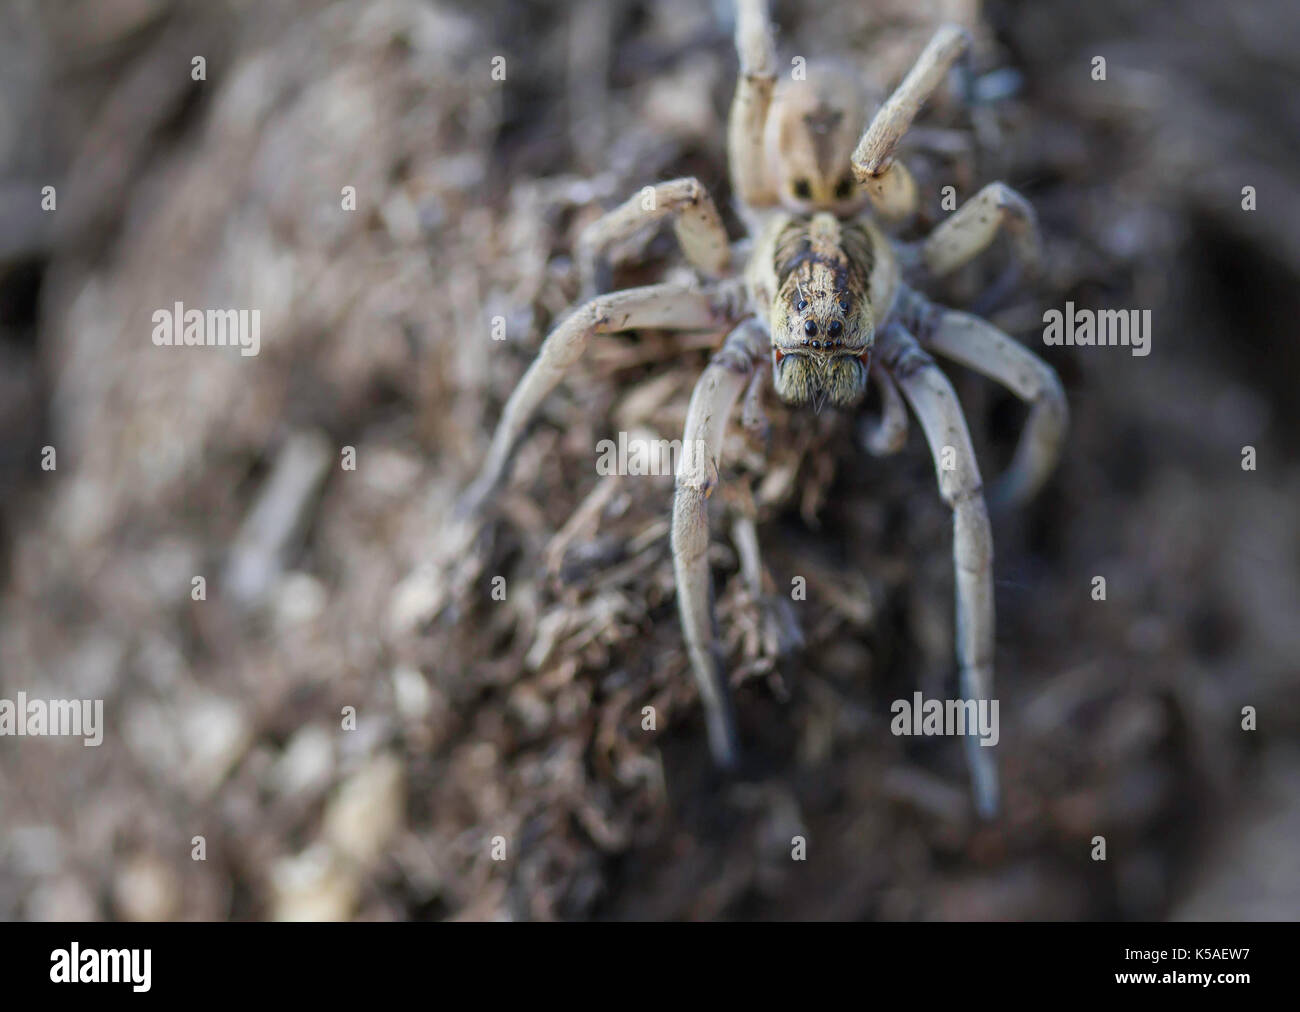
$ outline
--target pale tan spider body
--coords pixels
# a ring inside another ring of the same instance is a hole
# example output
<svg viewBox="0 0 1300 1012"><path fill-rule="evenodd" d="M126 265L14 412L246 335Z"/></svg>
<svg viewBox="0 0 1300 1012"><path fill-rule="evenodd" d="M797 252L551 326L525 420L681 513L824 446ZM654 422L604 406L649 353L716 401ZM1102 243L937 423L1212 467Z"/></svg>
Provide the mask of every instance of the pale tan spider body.
<svg viewBox="0 0 1300 1012"><path fill-rule="evenodd" d="M836 408L849 408L860 401L865 392L877 320L889 317L900 284L900 266L888 238L869 219L843 220L826 211L806 216L780 213L769 217L746 272L746 286L757 317L770 334L773 377L777 394L790 404L812 404L818 411L827 399Z"/></svg>
<svg viewBox="0 0 1300 1012"><path fill-rule="evenodd" d="M882 414L865 439L871 453L900 450L907 433L906 401L921 423L935 460L940 493L953 511L958 669L962 700L992 699L993 643L992 541L979 469L957 396L929 352L953 359L1005 385L1031 406L1016 456L994 495L1009 503L1034 494L1053 468L1067 426L1064 394L1053 370L1013 339L975 316L937 306L904 283L899 254L880 224L907 219L917 208L917 186L894 152L918 110L968 48L964 30L944 25L858 139L865 110L854 77L835 65L809 68L807 80L779 82L765 0L738 0L736 40L741 70L728 124L728 153L738 209L754 238L742 277L731 276L733 251L713 201L696 179L661 182L648 203L639 194L588 227L579 245L579 262L588 286L606 250L661 221L672 220L684 256L710 283L654 285L597 296L556 326L507 404L478 479L461 502L463 514L478 515L506 473L515 446L540 403L595 335L647 328L731 331L696 385L688 410L674 497L671 542L683 636L704 707L712 753L722 766L735 764L739 749L713 623L707 502L719 479L718 460L726 427L740 395L769 376L778 395L792 405L849 409L861 402L871 378L881 391ZM1005 230L1028 268L1036 265L1039 247L1035 217L1026 200L996 182L972 197L912 251L917 270L941 276L969 261ZM964 740L977 808L988 817L998 809L998 773L990 751L970 735Z"/></svg>

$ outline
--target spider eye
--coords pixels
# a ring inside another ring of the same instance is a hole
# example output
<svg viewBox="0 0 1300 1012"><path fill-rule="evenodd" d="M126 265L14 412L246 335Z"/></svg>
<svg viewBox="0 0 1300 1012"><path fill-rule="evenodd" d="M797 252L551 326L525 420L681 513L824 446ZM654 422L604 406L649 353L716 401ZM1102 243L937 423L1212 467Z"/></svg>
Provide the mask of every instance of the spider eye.
<svg viewBox="0 0 1300 1012"><path fill-rule="evenodd" d="M838 182L835 188L834 193L835 198L839 200L844 200L852 195L854 188L854 181L850 175L844 175Z"/></svg>
<svg viewBox="0 0 1300 1012"><path fill-rule="evenodd" d="M847 314L850 308L850 302L846 299L841 299L838 303L841 312Z"/></svg>
<svg viewBox="0 0 1300 1012"><path fill-rule="evenodd" d="M794 181L792 188L792 192L795 197L799 199L806 200L811 198L811 187L809 181L805 178L801 178Z"/></svg>
<svg viewBox="0 0 1300 1012"><path fill-rule="evenodd" d="M801 312L806 308L808 304L806 300L800 299L796 306L797 311Z"/></svg>
<svg viewBox="0 0 1300 1012"><path fill-rule="evenodd" d="M842 325L840 321L836 320L829 323L828 332L831 336L838 336L842 331Z"/></svg>
<svg viewBox="0 0 1300 1012"><path fill-rule="evenodd" d="M818 332L817 324L811 320L807 320L804 325L804 331L807 335L812 336L816 335Z"/></svg>

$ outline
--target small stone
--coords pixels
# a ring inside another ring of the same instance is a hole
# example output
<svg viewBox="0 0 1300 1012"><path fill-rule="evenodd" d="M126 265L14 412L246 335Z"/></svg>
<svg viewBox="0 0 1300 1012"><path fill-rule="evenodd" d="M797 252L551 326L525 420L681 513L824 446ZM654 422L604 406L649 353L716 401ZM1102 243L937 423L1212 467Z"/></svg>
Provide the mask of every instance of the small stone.
<svg viewBox="0 0 1300 1012"><path fill-rule="evenodd" d="M374 758L342 785L330 802L324 817L325 836L341 853L362 867L368 867L379 858L404 823L405 790L403 765L396 756L386 754Z"/></svg>
<svg viewBox="0 0 1300 1012"><path fill-rule="evenodd" d="M132 859L117 873L114 883L114 905L121 918L128 921L143 922L172 920L180 906L181 887L174 870L154 855L139 855Z"/></svg>
<svg viewBox="0 0 1300 1012"><path fill-rule="evenodd" d="M354 875L340 864L328 846L317 843L301 854L276 861L271 872L271 882L274 893L272 916L276 921L293 922L339 921L350 919L357 903L359 888Z"/></svg>
<svg viewBox="0 0 1300 1012"><path fill-rule="evenodd" d="M329 730L317 725L312 725L303 728L294 735L271 771L270 778L275 790L284 796L311 794L326 788L332 775L334 763L333 739Z"/></svg>
<svg viewBox="0 0 1300 1012"><path fill-rule="evenodd" d="M422 568L418 568L396 586L391 599L389 613L390 630L396 635L411 632L429 620L436 612L441 603L442 597L433 573Z"/></svg>
<svg viewBox="0 0 1300 1012"><path fill-rule="evenodd" d="M432 703L432 694L429 684L420 671L414 667L402 665L394 669L392 676L396 708L403 718L414 721L423 719L429 714Z"/></svg>
<svg viewBox="0 0 1300 1012"><path fill-rule="evenodd" d="M310 574L295 572L286 575L280 582L276 596L276 623L282 629L307 623L319 617L327 603L327 592L322 583Z"/></svg>
<svg viewBox="0 0 1300 1012"><path fill-rule="evenodd" d="M218 786L247 749L252 735L251 729L241 709L235 703L213 696L190 706L182 718L183 732L181 736L187 751L185 779L199 795L206 795Z"/></svg>

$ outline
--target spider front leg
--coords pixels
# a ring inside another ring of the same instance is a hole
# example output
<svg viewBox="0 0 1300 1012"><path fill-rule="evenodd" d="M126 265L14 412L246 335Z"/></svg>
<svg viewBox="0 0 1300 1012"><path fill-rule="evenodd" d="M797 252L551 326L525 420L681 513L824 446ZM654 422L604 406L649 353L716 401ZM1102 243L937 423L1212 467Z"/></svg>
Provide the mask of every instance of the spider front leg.
<svg viewBox="0 0 1300 1012"><path fill-rule="evenodd" d="M887 326L881 340L881 359L898 384L922 426L933 456L941 495L952 511L956 602L956 650L959 666L961 695L964 700L988 700L992 699L995 619L992 574L992 537L978 466L962 410L950 382L900 322ZM977 809L983 818L992 818L998 810L998 773L992 750L967 728L964 744Z"/></svg>
<svg viewBox="0 0 1300 1012"><path fill-rule="evenodd" d="M772 368L770 359L766 357L758 361L750 379L745 395L742 410L742 424L745 430L767 450L770 445L771 430L770 423L762 405L762 395L764 387L771 381Z"/></svg>
<svg viewBox="0 0 1300 1012"><path fill-rule="evenodd" d="M980 317L936 305L910 289L900 295L900 311L923 345L1002 384L1031 407L1010 467L990 486L989 501L995 507L1016 505L1033 496L1049 477L1060 454L1068 424L1068 406L1062 385L1054 369L1030 350Z"/></svg>
<svg viewBox="0 0 1300 1012"><path fill-rule="evenodd" d="M764 142L764 129L776 82L776 60L771 23L766 0L738 0L735 39L739 63L739 77L728 120L728 155L733 191L740 202L750 207L762 207L776 204L777 197L773 182L769 177Z"/></svg>
<svg viewBox="0 0 1300 1012"><path fill-rule="evenodd" d="M679 244L688 262L709 278L721 277L729 266L730 254L727 234L713 200L703 185L694 178L687 177L662 183L638 193L585 228L578 242L578 258L584 292L590 293L606 285L609 272L606 256L611 247L668 218L672 219Z"/></svg>
<svg viewBox="0 0 1300 1012"><path fill-rule="evenodd" d="M766 353L769 338L757 320L749 319L733 330L697 382L689 405L676 478L671 534L671 542L679 610L687 651L705 711L710 747L716 762L725 769L736 765L739 747L722 662L716 643L711 574L708 565L709 531L707 503L719 479L718 463L728 419L758 360Z"/></svg>
<svg viewBox="0 0 1300 1012"><path fill-rule="evenodd" d="M1041 238L1036 215L1031 204L1021 195L1003 183L995 182L986 186L931 232L922 245L922 257L927 268L935 276L946 275L967 263L993 243L1000 231L1004 231L1010 236L1018 259L1031 274L1037 273L1041 262Z"/></svg>
<svg viewBox="0 0 1300 1012"><path fill-rule="evenodd" d="M457 506L458 517L477 515L504 477L515 446L542 401L584 351L591 336L640 329L705 330L725 326L736 319L743 301L742 286L737 281L703 288L676 284L664 284L632 289L600 296L579 308L549 334L534 361L508 400L480 473Z"/></svg>
<svg viewBox="0 0 1300 1012"><path fill-rule="evenodd" d="M925 102L941 85L956 62L968 50L970 38L965 29L954 25L944 25L937 30L911 70L872 119L852 156L851 163L854 176L865 189L877 212L886 219L897 220L910 216L916 209L918 201L916 184L907 168L894 160L895 150Z"/></svg>

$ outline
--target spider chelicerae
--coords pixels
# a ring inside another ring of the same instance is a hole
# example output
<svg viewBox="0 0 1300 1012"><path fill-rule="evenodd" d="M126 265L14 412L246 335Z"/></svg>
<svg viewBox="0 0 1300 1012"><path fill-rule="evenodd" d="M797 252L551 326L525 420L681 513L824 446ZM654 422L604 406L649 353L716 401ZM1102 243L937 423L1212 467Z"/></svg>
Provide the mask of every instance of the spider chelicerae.
<svg viewBox="0 0 1300 1012"><path fill-rule="evenodd" d="M919 208L918 186L895 152L921 107L969 48L968 35L959 27L940 27L903 80L866 126L864 93L854 76L836 65L809 66L801 79L779 76L766 0L739 0L735 33L740 73L727 128L732 189L752 241L732 246L711 196L695 178L659 183L648 201L637 195L589 226L580 241L579 260L588 279L606 251L659 221L672 220L681 251L704 282L653 285L597 296L549 333L536 359L509 398L480 474L459 505L462 516L478 514L504 478L515 447L538 406L596 335L643 329L730 330L695 386L681 445L704 450L682 454L677 470L670 539L682 629L706 715L710 748L719 765L734 765L739 749L721 658L715 642L706 501L716 486L724 432L740 394L769 380L780 398L791 405L848 409L860 404L871 381L880 391L882 411L867 433L867 449L882 455L900 450L907 432L906 402L918 418L932 452L941 496L952 510L956 601L956 650L962 700L989 700L993 695L994 615L991 532L982 480L959 399L931 353L956 361L1006 386L1031 408L1008 471L989 489L990 500L1011 505L1037 492L1055 464L1067 425L1067 404L1056 373L1029 350L979 317L934 304L902 279L947 276L1007 233L1023 266L1035 269L1041 246L1034 212L1026 200L1001 182L988 184L917 244L896 243L877 224L908 221ZM992 752L969 733L964 739L977 810L988 818L998 811L998 775ZM744 272L733 271L733 262L748 249Z"/></svg>

